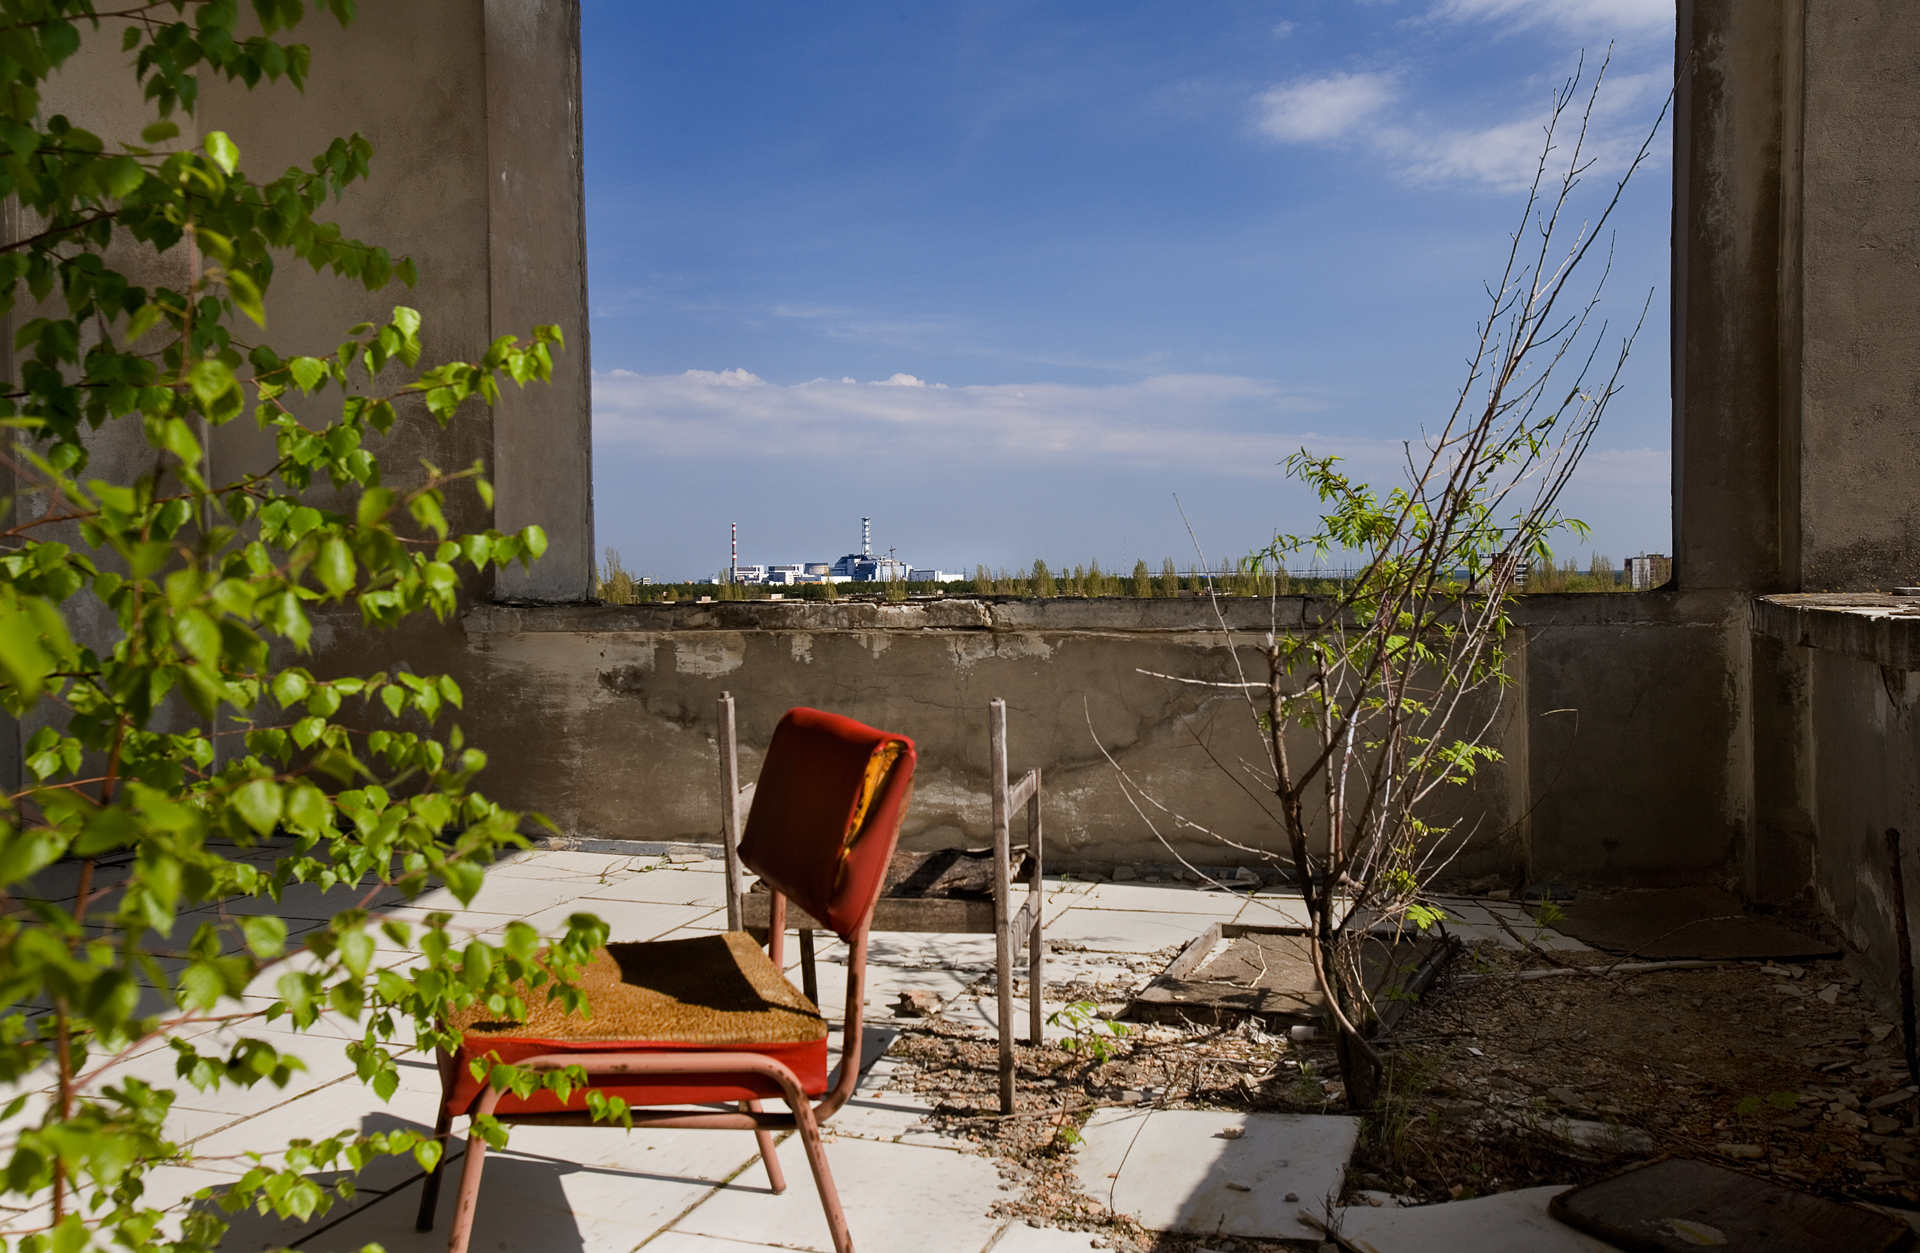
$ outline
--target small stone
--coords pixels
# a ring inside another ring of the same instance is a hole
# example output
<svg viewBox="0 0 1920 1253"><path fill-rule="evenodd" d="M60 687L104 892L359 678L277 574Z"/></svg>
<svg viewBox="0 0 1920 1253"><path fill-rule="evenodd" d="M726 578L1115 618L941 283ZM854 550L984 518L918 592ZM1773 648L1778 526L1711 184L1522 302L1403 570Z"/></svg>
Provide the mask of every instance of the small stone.
<svg viewBox="0 0 1920 1253"><path fill-rule="evenodd" d="M931 1017L937 1013L941 1004L939 995L929 991L916 989L909 989L901 992L897 1001L893 1007L893 1013L896 1018L916 1018Z"/></svg>
<svg viewBox="0 0 1920 1253"><path fill-rule="evenodd" d="M1291 1203L1299 1202L1299 1195L1295 1192L1287 1192L1284 1197L1284 1201Z"/></svg>
<svg viewBox="0 0 1920 1253"><path fill-rule="evenodd" d="M1251 1192L1250 1186L1244 1184L1228 1181L1225 1186L1230 1190L1240 1192Z"/></svg>
<svg viewBox="0 0 1920 1253"><path fill-rule="evenodd" d="M1874 1098L1866 1103L1866 1109L1871 1110L1879 1110L1912 1099L1916 1091L1913 1087L1909 1086Z"/></svg>
<svg viewBox="0 0 1920 1253"><path fill-rule="evenodd" d="M1137 873L1131 866L1123 865L1116 865L1112 871L1112 880L1116 882L1130 881L1137 877Z"/></svg>
<svg viewBox="0 0 1920 1253"><path fill-rule="evenodd" d="M1872 1132L1879 1135L1888 1135L1898 1130L1902 1124L1898 1119L1885 1115L1876 1115L1869 1119L1869 1127Z"/></svg>
<svg viewBox="0 0 1920 1253"><path fill-rule="evenodd" d="M1758 1159L1764 1155L1764 1150L1758 1145L1739 1144L1722 1142L1714 1145L1714 1152L1724 1156L1745 1159Z"/></svg>
<svg viewBox="0 0 1920 1253"><path fill-rule="evenodd" d="M1822 988L1818 994L1819 999L1830 1005L1835 1004L1841 990L1841 985L1837 983L1830 983Z"/></svg>
<svg viewBox="0 0 1920 1253"><path fill-rule="evenodd" d="M689 864L702 863L708 860L705 853L693 848L677 847L668 849L664 856L666 861L672 864Z"/></svg>

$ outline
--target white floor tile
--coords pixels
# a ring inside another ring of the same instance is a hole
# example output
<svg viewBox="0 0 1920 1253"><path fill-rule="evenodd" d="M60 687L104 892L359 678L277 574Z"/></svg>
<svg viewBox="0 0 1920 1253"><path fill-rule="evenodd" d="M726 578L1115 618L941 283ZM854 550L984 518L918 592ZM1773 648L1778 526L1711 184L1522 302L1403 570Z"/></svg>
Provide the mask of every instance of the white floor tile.
<svg viewBox="0 0 1920 1253"><path fill-rule="evenodd" d="M1099 952L1153 952L1171 945L1181 945L1191 941L1215 921L1202 915L1075 908L1048 920L1046 932L1049 941L1074 943Z"/></svg>
<svg viewBox="0 0 1920 1253"><path fill-rule="evenodd" d="M627 875L615 882L592 887L587 894L595 899L637 901L664 904L699 905L720 908L725 906L725 876L692 873L674 869L661 869Z"/></svg>
<svg viewBox="0 0 1920 1253"><path fill-rule="evenodd" d="M872 1251L911 1246L915 1253L979 1253L1000 1225L986 1210L1000 1196L998 1171L987 1157L939 1149L842 1138L827 1146L827 1155L855 1244ZM780 1152L789 1187L783 1195L772 1196L750 1170L741 1179L754 1181L744 1188L737 1182L719 1190L673 1226L676 1231L832 1253L826 1221L797 1135L782 1144Z"/></svg>
<svg viewBox="0 0 1920 1253"><path fill-rule="evenodd" d="M1232 920L1245 904L1245 898L1218 892L1204 892L1183 886L1101 883L1072 902L1075 909L1107 909L1140 912L1158 912L1207 915L1210 920Z"/></svg>
<svg viewBox="0 0 1920 1253"><path fill-rule="evenodd" d="M545 935L559 935L565 931L570 916L576 913L590 913L607 922L613 942L641 942L663 938L669 933L712 917L719 912L711 906L665 904L578 897L527 916L525 920Z"/></svg>
<svg viewBox="0 0 1920 1253"><path fill-rule="evenodd" d="M489 875L471 904L463 907L448 889L443 887L424 893L406 904L411 910L444 910L461 913L501 915L520 919L573 900L582 894L582 883L576 879L539 879Z"/></svg>
<svg viewBox="0 0 1920 1253"><path fill-rule="evenodd" d="M1301 1206L1315 1212L1339 1191L1359 1127L1357 1117L1239 1113L1227 1111L1106 1109L1097 1112L1085 1127L1074 1167L1084 1189L1118 1213L1133 1214L1147 1229L1277 1239L1309 1239L1318 1234L1294 1217ZM1229 1139L1222 1132L1238 1128L1241 1134Z"/></svg>

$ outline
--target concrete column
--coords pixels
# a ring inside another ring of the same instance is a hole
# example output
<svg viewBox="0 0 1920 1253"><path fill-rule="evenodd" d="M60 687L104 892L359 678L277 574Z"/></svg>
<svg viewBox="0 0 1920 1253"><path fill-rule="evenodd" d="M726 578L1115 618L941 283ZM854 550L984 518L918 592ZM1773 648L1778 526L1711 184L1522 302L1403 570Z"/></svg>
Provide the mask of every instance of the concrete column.
<svg viewBox="0 0 1920 1253"><path fill-rule="evenodd" d="M1779 351L1782 159L1783 12L1799 0L1679 0L1673 259L1674 444L1673 449L1676 579L1686 589L1772 590L1780 586L1780 424Z"/></svg>
<svg viewBox="0 0 1920 1253"><path fill-rule="evenodd" d="M492 335L526 334L535 323L560 325L567 347L556 359L552 386L508 389L494 412L493 457L497 525L504 531L538 523L549 537L549 552L529 572L515 567L498 576L497 597L549 601L579 601L591 598L595 566L591 460L591 380L588 347L578 0L485 0L487 147L489 174L488 265Z"/></svg>
<svg viewBox="0 0 1920 1253"><path fill-rule="evenodd" d="M1920 328L1920 147L1920 98L1914 66L1920 65L1920 9L1908 0L1795 0L1791 7L1804 9L1802 162L1799 253L1792 260L1801 285L1804 315L1796 321L1790 355L1798 361L1790 408L1797 418L1798 590L1856 591L1920 582Z"/></svg>

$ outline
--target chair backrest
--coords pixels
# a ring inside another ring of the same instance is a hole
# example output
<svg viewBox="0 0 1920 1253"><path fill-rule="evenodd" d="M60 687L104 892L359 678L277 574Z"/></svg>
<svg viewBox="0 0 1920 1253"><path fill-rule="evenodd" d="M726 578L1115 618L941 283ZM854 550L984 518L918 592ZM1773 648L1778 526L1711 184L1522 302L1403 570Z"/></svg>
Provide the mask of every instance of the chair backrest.
<svg viewBox="0 0 1920 1253"><path fill-rule="evenodd" d="M842 716L802 707L789 710L776 728L761 770L738 854L743 865L845 940L867 920L880 892L911 792L916 753L911 739L877 730Z"/></svg>

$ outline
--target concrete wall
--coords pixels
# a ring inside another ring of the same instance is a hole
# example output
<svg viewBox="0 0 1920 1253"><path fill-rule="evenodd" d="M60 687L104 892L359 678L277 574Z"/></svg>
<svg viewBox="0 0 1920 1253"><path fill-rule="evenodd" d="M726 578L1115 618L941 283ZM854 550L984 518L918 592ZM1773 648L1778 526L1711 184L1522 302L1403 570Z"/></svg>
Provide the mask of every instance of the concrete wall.
<svg viewBox="0 0 1920 1253"><path fill-rule="evenodd" d="M1755 636L1777 652L1794 679L1803 716L1795 730L1806 750L1795 756L1796 772L1773 785L1803 797L1810 833L1810 877L1817 902L1839 928L1849 950L1849 964L1886 1006L1897 994L1898 950L1886 832L1890 827L1902 833L1905 890L1910 910L1920 903L1920 725L1920 616L1905 598L1869 595L1792 595L1767 598L1755 604L1752 618Z"/></svg>
<svg viewBox="0 0 1920 1253"><path fill-rule="evenodd" d="M1920 100L1920 10L1905 0L1809 0L1805 3L1801 204L1797 262L1802 288L1798 341L1788 345L1798 359L1800 590L1843 591L1920 582L1920 312L1915 269L1920 260Z"/></svg>
<svg viewBox="0 0 1920 1253"><path fill-rule="evenodd" d="M243 167L259 178L311 162L333 138L359 131L373 143L372 176L322 213L349 235L416 259L421 281L412 290L397 281L374 293L296 262L279 264L268 299L267 340L283 353L329 353L351 326L405 304L423 311L424 362L479 359L496 337L558 322L567 338L551 386L508 392L495 411L473 404L443 431L415 404L402 403L403 420L380 449L389 482L418 481L422 457L448 469L484 462L499 491L491 511L468 489L450 492L448 518L458 529L517 528L537 520L548 532L552 548L533 573L474 579L475 594L577 600L590 595L593 561L590 473L590 375L587 339L576 0L414 0L406 5L370 5L344 30L324 12L310 17L295 34L312 48L312 74L303 93L284 82L247 89L204 74L198 116L182 124L227 132L241 148ZM46 111L66 113L109 138L134 138L150 116L110 21L46 91ZM211 451L214 475L234 476L272 464L272 440L243 419L215 431ZM146 456L137 424L101 431L93 455L105 467ZM136 279L183 287L189 272L185 245L160 258L136 259Z"/></svg>
<svg viewBox="0 0 1920 1253"><path fill-rule="evenodd" d="M996 695L1009 701L1013 767L1042 766L1047 778L1049 844L1065 861L1093 864L1168 856L1126 794L1103 748L1166 807L1233 841L1277 850L1278 829L1233 777L1262 753L1239 698L1153 676L1235 679L1227 646L1203 601L1105 599L876 605L799 602L543 609L479 608L467 616L462 683L488 695L465 725L493 758L485 787L499 801L544 811L571 835L647 839L712 838L717 826L713 704L723 689L735 694L750 771L781 713L795 703L821 706L914 736L922 748L921 782L907 830L913 844L986 839L986 706ZM1738 686L1724 664L1728 635L1746 632L1744 602L1661 595L1533 596L1522 601L1507 705L1495 739L1505 759L1448 802L1475 831L1460 873L1658 884L1723 874L1745 818L1740 777L1727 745L1742 716ZM1256 644L1270 625L1264 602L1234 602L1228 613L1250 675L1263 675ZM1246 860L1152 813L1182 853L1218 864ZM1314 607L1294 597L1281 602L1283 626Z"/></svg>
<svg viewBox="0 0 1920 1253"><path fill-rule="evenodd" d="M1674 258L1676 576L1685 587L1764 591L1862 591L1920 581L1920 303L1914 300L1914 265L1920 257L1920 153L1910 140L1920 127L1920 9L1902 0L1681 0L1678 53Z"/></svg>

